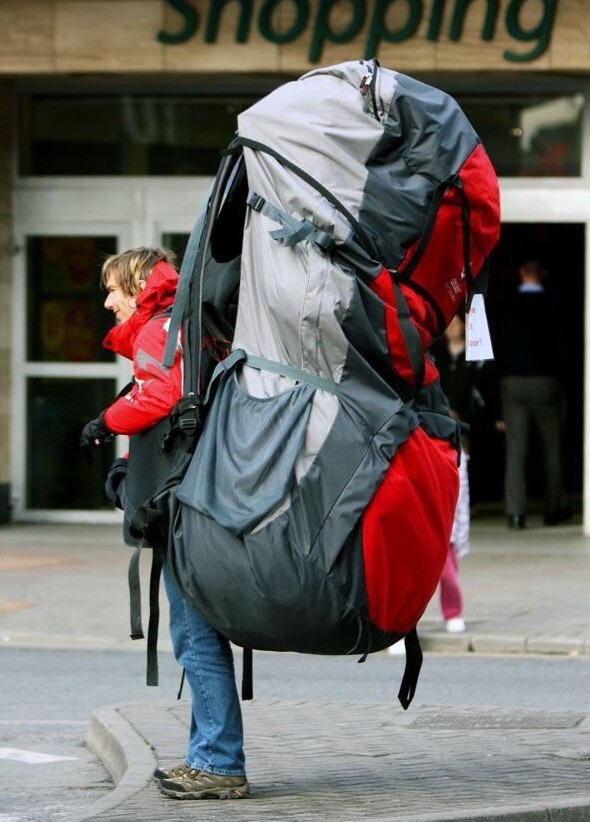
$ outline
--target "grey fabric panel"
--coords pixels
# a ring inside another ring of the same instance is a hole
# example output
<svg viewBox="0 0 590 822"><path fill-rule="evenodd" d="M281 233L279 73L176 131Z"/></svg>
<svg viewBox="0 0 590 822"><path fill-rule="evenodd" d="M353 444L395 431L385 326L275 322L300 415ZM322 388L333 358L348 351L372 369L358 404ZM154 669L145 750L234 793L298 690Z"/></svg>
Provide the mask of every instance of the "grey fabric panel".
<svg viewBox="0 0 590 822"><path fill-rule="evenodd" d="M273 146L279 153L316 178L346 205L354 217L358 215L367 173L366 163L374 147L381 137L383 126L366 107L366 101L360 91L360 85L366 70L359 61L309 73L298 80L284 85L238 116L238 131L240 135ZM290 213L293 209L300 212L302 217L309 217L291 196L294 175L289 173L290 182L287 187L279 186L282 199L280 205ZM305 208L318 197L306 186L301 205ZM258 187L258 182L251 180L249 171L250 187L266 197L271 192ZM265 160L264 165L274 169L277 165L276 161Z"/></svg>
<svg viewBox="0 0 590 822"><path fill-rule="evenodd" d="M262 532L252 536L251 539L269 540L284 539L284 535L275 535L273 528L280 529L282 518L288 519L288 540L326 572L330 573L337 563L339 554L348 535L358 522L382 480L398 447L407 440L411 432L418 424L417 418L410 410L393 414L362 451L349 435L354 423L350 413L343 409L318 457L301 483L288 515L284 515ZM341 453L343 449L350 452L345 465ZM330 469L335 462L336 468Z"/></svg>
<svg viewBox="0 0 590 822"><path fill-rule="evenodd" d="M414 409L418 412L426 411L444 415L450 418L450 413L448 403L439 379L422 387L415 400L414 405ZM432 358L428 355L430 360Z"/></svg>
<svg viewBox="0 0 590 822"><path fill-rule="evenodd" d="M416 232L416 226L424 226L432 193L439 183L457 172L478 143L477 135L454 99L440 91L403 74L395 74L397 85L387 116L383 136L367 161L368 172L359 219L362 226L374 236L387 266L395 268L400 264L407 248L420 232ZM387 74L387 70L381 69L380 73Z"/></svg>
<svg viewBox="0 0 590 822"><path fill-rule="evenodd" d="M244 393L238 384L236 374L232 373L222 381L206 422L204 430L186 475L178 490L179 500L212 518L236 536L249 531L288 493L295 480L294 467L303 445L314 389L311 385L301 384L270 399L260 399Z"/></svg>
<svg viewBox="0 0 590 822"><path fill-rule="evenodd" d="M276 227L276 223L263 215L250 212L247 219L243 245L240 299L233 347L243 347L248 353L287 363L337 381L346 356L347 342L339 324L350 299L352 278L317 249L304 242L292 248L282 246L269 235ZM318 222L317 208L321 206L316 195L311 201L308 191L303 191L292 177L282 178L278 169L267 169L265 156L252 156L249 151L247 161L249 178L253 186L267 197L298 216L305 216L289 208L279 198L279 189L283 200L293 195L302 209L301 199L308 198L314 222ZM329 231L338 221L331 206L326 216L332 218L326 227ZM271 184L277 186L277 191L268 192ZM271 182L264 179L271 170Z"/></svg>
<svg viewBox="0 0 590 822"><path fill-rule="evenodd" d="M374 65L368 67L365 60L357 60L315 69L305 74L299 78L299 82L306 81L324 75L348 84L359 92L359 103L360 109L366 117L383 119L389 109L392 97L395 92L397 84L397 72L380 70L374 75ZM363 79L373 73L375 98L371 93L360 94L360 87ZM377 105L377 113L374 109L374 101Z"/></svg>
<svg viewBox="0 0 590 822"><path fill-rule="evenodd" d="M460 450L461 444L461 430L458 422L451 417L447 400L441 387L440 379L421 389L415 401L414 410L418 415L422 427L429 437L446 440Z"/></svg>
<svg viewBox="0 0 590 822"><path fill-rule="evenodd" d="M248 213L244 235L240 297L234 344L250 353L283 362L339 382L349 347L342 325L354 288L354 277L306 242L286 249L269 236L277 224L260 213ZM366 161L382 135L383 126L367 108L359 87L367 68L352 62L329 71L313 72L296 82L286 84L238 116L239 135L268 144L330 188L354 215L358 213L366 178ZM307 219L343 242L350 234L350 224L320 194L267 154L245 149L249 187L297 219ZM328 401L319 396L311 411L308 440L317 451L330 429L333 418ZM251 394L267 395L281 391L285 384L266 375L245 373L240 380ZM314 456L307 448L297 467L297 476L303 476Z"/></svg>
<svg viewBox="0 0 590 822"><path fill-rule="evenodd" d="M372 440L359 428L356 413L349 410L340 414L320 455L298 488L299 492L290 509L258 533L238 539L225 528L189 506L183 505L170 550L172 566L189 598L210 623L236 643L262 649L337 654L377 651L400 637L376 631L367 621L359 527L360 518L389 466L398 439L404 442L417 421L410 411L394 415Z"/></svg>
<svg viewBox="0 0 590 822"><path fill-rule="evenodd" d="M347 609L341 596L326 576L322 575L287 543L281 544L279 556L274 543L265 541L254 549L209 518L189 507L182 506L170 546L169 559L172 571L193 604L214 627L235 643L263 650L314 652L343 654L355 651L362 632L359 615L353 609Z"/></svg>
<svg viewBox="0 0 590 822"><path fill-rule="evenodd" d="M300 244L292 249L282 247L270 238L268 231L274 229L274 223L261 215L251 214L245 232L239 309L234 344L251 354L286 363L339 383L347 354L348 344L342 326L354 285L354 278L308 244ZM333 400L318 391L311 412L305 449L296 468L297 476L303 475L320 448L334 419ZM284 390L289 381L279 376L246 368L240 375L240 383L247 392L255 396L270 397Z"/></svg>

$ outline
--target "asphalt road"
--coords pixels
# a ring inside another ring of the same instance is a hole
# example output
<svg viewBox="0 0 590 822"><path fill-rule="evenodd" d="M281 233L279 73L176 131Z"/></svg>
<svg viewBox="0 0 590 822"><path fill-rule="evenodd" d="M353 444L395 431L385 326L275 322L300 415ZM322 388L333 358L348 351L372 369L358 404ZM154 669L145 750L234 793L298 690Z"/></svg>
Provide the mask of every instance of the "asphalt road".
<svg viewBox="0 0 590 822"><path fill-rule="evenodd" d="M85 746L84 739L88 719L93 709L104 705L175 698L179 683L179 671L170 653L160 653L160 688L147 688L144 684L144 653L136 652L15 648L2 646L0 650L2 697L0 704L0 822L54 822L86 807L112 787L107 772ZM426 655L415 704L463 708L469 706L590 712L590 659L575 657L502 657ZM403 658L379 654L359 666L354 658L331 658L282 654L254 654L254 693L260 699L386 703L395 699L404 665ZM238 676L241 662L237 653Z"/></svg>

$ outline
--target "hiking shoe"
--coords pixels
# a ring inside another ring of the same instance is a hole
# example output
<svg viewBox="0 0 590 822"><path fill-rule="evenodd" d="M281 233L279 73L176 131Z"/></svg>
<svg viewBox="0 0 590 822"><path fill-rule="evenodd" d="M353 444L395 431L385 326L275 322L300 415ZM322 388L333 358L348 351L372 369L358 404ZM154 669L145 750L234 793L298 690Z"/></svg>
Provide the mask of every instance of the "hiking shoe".
<svg viewBox="0 0 590 822"><path fill-rule="evenodd" d="M182 775L173 779L164 779L159 782L159 786L163 793L177 799L239 799L244 797L250 792L246 776L235 776L221 775L195 769L191 769Z"/></svg>
<svg viewBox="0 0 590 822"><path fill-rule="evenodd" d="M183 761L176 765L166 769L158 768L153 772L153 778L159 781L166 779L176 779L193 769Z"/></svg>

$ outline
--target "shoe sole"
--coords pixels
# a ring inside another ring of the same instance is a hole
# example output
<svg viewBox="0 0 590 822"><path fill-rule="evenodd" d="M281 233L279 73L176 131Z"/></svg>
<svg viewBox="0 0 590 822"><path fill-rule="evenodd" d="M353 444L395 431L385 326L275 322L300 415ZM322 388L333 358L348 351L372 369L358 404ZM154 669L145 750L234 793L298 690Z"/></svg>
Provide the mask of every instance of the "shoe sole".
<svg viewBox="0 0 590 822"><path fill-rule="evenodd" d="M207 789L200 791L177 791L166 787L160 783L159 786L160 790L166 795L176 799L185 800L215 799L226 800L239 799L246 798L249 794L249 787L247 784L243 786L229 788Z"/></svg>

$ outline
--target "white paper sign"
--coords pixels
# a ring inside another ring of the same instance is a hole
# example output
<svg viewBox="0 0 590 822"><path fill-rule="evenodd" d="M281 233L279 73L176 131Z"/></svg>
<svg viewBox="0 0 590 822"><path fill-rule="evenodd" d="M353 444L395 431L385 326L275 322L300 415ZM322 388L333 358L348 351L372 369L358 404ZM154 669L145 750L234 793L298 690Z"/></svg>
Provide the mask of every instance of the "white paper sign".
<svg viewBox="0 0 590 822"><path fill-rule="evenodd" d="M472 300L470 310L466 317L466 361L477 361L490 360L494 359L490 335L485 308L484 299L482 294L474 294Z"/></svg>

